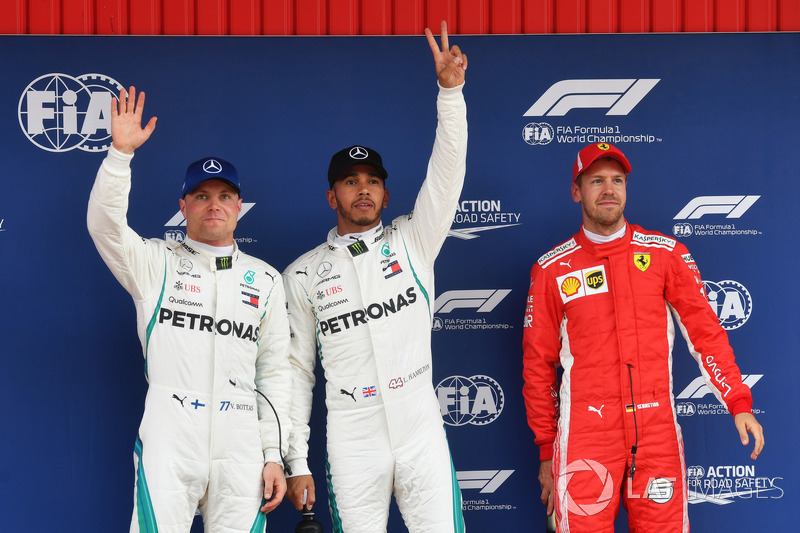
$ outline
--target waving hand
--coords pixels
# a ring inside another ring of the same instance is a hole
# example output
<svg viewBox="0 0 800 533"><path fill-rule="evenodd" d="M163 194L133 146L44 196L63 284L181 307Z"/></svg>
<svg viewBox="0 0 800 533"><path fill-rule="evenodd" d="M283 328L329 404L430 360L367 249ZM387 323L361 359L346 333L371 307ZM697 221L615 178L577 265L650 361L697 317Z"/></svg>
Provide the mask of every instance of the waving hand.
<svg viewBox="0 0 800 533"><path fill-rule="evenodd" d="M155 128L157 118L153 116L143 129L141 125L145 99L145 94L142 90L139 96L140 101L136 102L136 90L132 85L127 96L124 88L120 90L119 99L113 97L111 112L111 128L113 147L126 154L131 154L148 139Z"/></svg>

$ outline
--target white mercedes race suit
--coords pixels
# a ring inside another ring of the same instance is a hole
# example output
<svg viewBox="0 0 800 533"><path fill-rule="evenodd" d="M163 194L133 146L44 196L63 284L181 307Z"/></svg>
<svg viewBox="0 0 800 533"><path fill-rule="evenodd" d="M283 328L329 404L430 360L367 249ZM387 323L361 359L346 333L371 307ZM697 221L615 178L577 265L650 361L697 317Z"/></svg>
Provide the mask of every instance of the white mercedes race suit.
<svg viewBox="0 0 800 533"><path fill-rule="evenodd" d="M146 377L149 385L134 455L136 474L131 532L188 533L199 505L208 532L264 532L266 516L259 511L263 497L262 471L266 461L280 464L278 427L272 408L255 392L255 388L267 396L279 414L284 444L290 431L291 371L288 360L289 333L281 275L269 265L240 251L236 246L230 257L214 257L188 239L182 244L142 238L127 226L126 216L131 179L130 158L112 148L100 168L90 197L87 221L96 248L116 278L133 297L137 314L138 333L144 352Z"/></svg>
<svg viewBox="0 0 800 533"><path fill-rule="evenodd" d="M310 474L307 464L309 426L316 355L320 358L326 380L328 484L329 502L335 531L374 533L386 530L392 491L409 531L439 533L464 531L460 490L457 483L432 382L431 329L434 298L434 261L451 227L464 179L467 138L466 108L460 88L440 88L438 99L438 125L431 159L412 214L398 217L387 228L380 225L349 246L335 243L336 228L330 231L327 242L302 256L284 271L291 332L294 396L292 410L293 429L287 459L295 475Z"/></svg>

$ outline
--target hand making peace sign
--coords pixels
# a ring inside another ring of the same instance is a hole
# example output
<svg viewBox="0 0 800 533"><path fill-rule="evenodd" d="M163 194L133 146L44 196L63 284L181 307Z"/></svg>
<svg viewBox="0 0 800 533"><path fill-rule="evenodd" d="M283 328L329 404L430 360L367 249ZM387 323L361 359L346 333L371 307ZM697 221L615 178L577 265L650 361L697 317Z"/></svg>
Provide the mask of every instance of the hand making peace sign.
<svg viewBox="0 0 800 533"><path fill-rule="evenodd" d="M450 47L447 32L446 21L441 21L441 41L442 45L440 49L430 29L426 28L425 33L434 56L436 72L441 86L450 88L455 87L465 82L465 71L467 67L467 56L461 52L460 48L456 45Z"/></svg>

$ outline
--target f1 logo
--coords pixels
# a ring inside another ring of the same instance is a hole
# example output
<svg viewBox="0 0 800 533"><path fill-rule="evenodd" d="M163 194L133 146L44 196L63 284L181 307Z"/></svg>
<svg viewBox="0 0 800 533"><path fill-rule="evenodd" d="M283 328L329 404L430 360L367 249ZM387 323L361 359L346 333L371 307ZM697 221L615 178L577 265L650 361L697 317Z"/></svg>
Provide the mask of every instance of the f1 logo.
<svg viewBox="0 0 800 533"><path fill-rule="evenodd" d="M696 378L684 389L675 397L678 399L698 399L712 393L705 380L702 376ZM742 374L742 382L750 388L751 388L765 375L757 374Z"/></svg>
<svg viewBox="0 0 800 533"><path fill-rule="evenodd" d="M522 116L565 116L571 109L584 108L609 108L607 115L627 115L650 91L661 79L585 79L581 80L563 80L553 84Z"/></svg>
<svg viewBox="0 0 800 533"><path fill-rule="evenodd" d="M692 199L674 218L675 220L682 219L698 219L707 214L725 214L727 218L740 218L760 197L760 195L752 195L740 196L703 196Z"/></svg>
<svg viewBox="0 0 800 533"><path fill-rule="evenodd" d="M477 309L477 312L490 312L512 291L509 289L490 289L488 290L458 290L448 291L437 297L434 303L434 313L449 313L458 308Z"/></svg>
<svg viewBox="0 0 800 533"><path fill-rule="evenodd" d="M462 490L469 489L480 489L480 493L494 493L514 472L514 470L481 470L479 471L457 471L456 475L459 486Z"/></svg>

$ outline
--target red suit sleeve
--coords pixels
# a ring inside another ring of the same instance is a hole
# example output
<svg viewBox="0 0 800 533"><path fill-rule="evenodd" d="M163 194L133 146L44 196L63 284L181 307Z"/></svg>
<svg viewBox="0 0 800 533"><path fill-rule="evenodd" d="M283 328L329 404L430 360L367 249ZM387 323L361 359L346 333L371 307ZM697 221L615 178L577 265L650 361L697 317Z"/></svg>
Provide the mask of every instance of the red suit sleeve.
<svg viewBox="0 0 800 533"><path fill-rule="evenodd" d="M554 442L556 437L559 408L557 369L561 347L560 334L561 325L564 314L561 298L554 290L555 284L537 262L532 268L523 333L523 392L528 422L535 435L535 442L540 450L541 461L552 459Z"/></svg>
<svg viewBox="0 0 800 533"><path fill-rule="evenodd" d="M751 411L752 405L751 390L744 384L725 330L720 326L718 318L709 305L701 280L700 272L691 255L683 244L677 243L672 255L666 284L665 297L670 306L678 328L686 340L690 352L697 362L708 386L721 403L725 405L732 415Z"/></svg>

